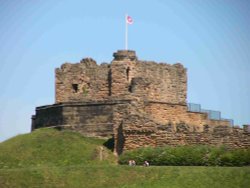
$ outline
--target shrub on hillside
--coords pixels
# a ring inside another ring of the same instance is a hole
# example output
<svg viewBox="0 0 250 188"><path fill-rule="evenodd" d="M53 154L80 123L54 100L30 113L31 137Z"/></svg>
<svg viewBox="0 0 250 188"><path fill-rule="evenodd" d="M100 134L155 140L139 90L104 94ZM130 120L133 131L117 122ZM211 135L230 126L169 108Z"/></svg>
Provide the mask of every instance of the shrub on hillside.
<svg viewBox="0 0 250 188"><path fill-rule="evenodd" d="M155 165L162 166L160 165L181 166L243 166L250 165L250 149L246 150L240 149L233 150L229 150L224 147L198 146L184 146L172 147L169 146L165 147L151 148L151 147L136 149L136 150L124 152L119 158L119 164L127 164L129 160L135 160L138 165L142 165L145 160L150 162L151 165Z"/></svg>

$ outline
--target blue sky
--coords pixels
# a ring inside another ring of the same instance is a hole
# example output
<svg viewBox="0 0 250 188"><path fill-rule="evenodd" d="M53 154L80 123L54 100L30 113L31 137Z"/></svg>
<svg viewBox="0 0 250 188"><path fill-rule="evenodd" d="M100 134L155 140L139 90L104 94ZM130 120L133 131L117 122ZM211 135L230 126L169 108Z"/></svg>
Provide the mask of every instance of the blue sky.
<svg viewBox="0 0 250 188"><path fill-rule="evenodd" d="M222 117L234 119L235 124L250 124L250 28L249 19L250 1L246 0L155 0L142 1L122 0L90 1L78 0L14 0L8 1L0 0L0 141L19 134L29 132L31 125L31 115L35 113L35 106L54 104L54 69L65 62L77 62L86 57L91 57L99 63L112 61L112 53L119 49L124 49L124 39L125 29L124 16L127 12L134 20L134 24L129 26L129 49L135 50L139 59L170 63L181 62L188 70L188 102L201 103L203 108L222 111Z"/></svg>

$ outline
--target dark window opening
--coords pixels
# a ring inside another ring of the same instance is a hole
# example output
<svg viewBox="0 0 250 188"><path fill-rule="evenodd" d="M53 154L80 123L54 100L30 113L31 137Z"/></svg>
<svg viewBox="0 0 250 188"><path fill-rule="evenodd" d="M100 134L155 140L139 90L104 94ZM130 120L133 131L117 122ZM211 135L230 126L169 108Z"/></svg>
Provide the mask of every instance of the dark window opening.
<svg viewBox="0 0 250 188"><path fill-rule="evenodd" d="M129 81L129 75L130 69L129 67L126 69L127 81Z"/></svg>
<svg viewBox="0 0 250 188"><path fill-rule="evenodd" d="M128 91L131 93L133 92L132 89L132 85L129 85Z"/></svg>
<svg viewBox="0 0 250 188"><path fill-rule="evenodd" d="M78 84L72 84L72 88L75 94L76 93L77 93L79 89L78 86Z"/></svg>

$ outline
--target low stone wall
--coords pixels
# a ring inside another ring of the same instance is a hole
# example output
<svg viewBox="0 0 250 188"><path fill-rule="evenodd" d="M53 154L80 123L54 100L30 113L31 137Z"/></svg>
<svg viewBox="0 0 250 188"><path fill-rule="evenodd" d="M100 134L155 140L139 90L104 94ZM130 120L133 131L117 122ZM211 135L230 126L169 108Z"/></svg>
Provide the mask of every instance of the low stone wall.
<svg viewBox="0 0 250 188"><path fill-rule="evenodd" d="M32 116L32 130L43 127L47 127L61 125L63 124L63 105L48 105L46 106L37 107L36 110L36 114Z"/></svg>
<svg viewBox="0 0 250 188"><path fill-rule="evenodd" d="M156 147L168 145L172 146L183 145L208 145L217 146L224 145L230 148L250 148L250 131L246 128L237 128L226 126L213 126L208 125L200 126L199 127L182 123L172 124L174 123L163 124L159 124L148 118L137 115L131 115L122 123L124 145L122 150L124 151L149 146Z"/></svg>
<svg viewBox="0 0 250 188"><path fill-rule="evenodd" d="M70 103L64 103L45 106L39 107L36 108L36 115L32 117L32 124L33 129L44 127L52 127L56 126L60 128L73 130L79 132L85 136L92 137L105 137L105 138L113 136L113 107L124 102L120 101L100 101L102 102L92 101L94 102Z"/></svg>
<svg viewBox="0 0 250 188"><path fill-rule="evenodd" d="M52 105L37 107L35 116L32 116L32 128L35 129L43 127L57 127L61 129L67 129L78 132L85 136L91 137L114 138L115 153L120 154L124 151L149 146L155 147L169 145L173 146L182 145L212 145L214 146L225 145L230 148L250 148L250 126L245 126L244 129L229 126L227 121L209 120L206 113L199 113L187 112L187 105L171 104L159 102L128 100L103 100L101 101L77 102L61 103Z"/></svg>

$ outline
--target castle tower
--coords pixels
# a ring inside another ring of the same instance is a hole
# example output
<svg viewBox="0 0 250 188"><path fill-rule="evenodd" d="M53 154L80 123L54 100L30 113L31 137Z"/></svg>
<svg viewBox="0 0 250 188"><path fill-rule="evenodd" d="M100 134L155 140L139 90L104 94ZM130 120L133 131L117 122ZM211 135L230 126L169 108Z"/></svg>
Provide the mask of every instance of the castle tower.
<svg viewBox="0 0 250 188"><path fill-rule="evenodd" d="M32 130L43 127L59 127L63 129L68 129L79 132L85 136L93 137L114 138L114 150L118 155L124 151L147 146L179 145L184 144L188 145L195 144L208 144L213 145L220 144L224 144L230 147L250 147L250 134L247 129L241 130L231 129L229 121L223 120L210 120L207 113L195 112L188 111L186 100L187 100L187 69L180 63L175 64L159 63L152 61L146 61L138 60L135 51L127 50L119 50L113 54L114 58L110 64L106 63L98 64L91 58L85 58L78 63L65 63L55 71L56 77L55 81L56 95L56 104L36 107L36 113L32 118ZM238 135L239 130L243 133Z"/></svg>

